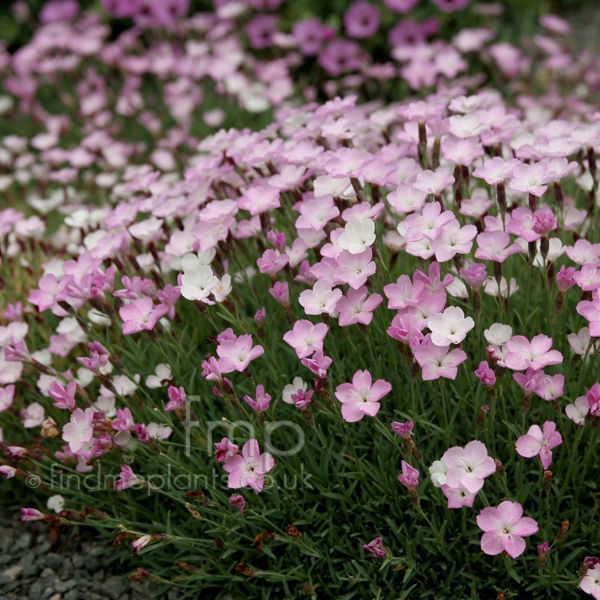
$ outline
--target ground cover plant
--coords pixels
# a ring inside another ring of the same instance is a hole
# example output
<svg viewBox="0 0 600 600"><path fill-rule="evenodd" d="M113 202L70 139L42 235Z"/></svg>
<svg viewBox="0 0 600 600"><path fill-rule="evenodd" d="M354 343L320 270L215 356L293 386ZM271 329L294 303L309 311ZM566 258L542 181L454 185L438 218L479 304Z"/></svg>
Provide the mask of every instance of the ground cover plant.
<svg viewBox="0 0 600 600"><path fill-rule="evenodd" d="M79 12L76 2L46 3L30 43L2 54L1 228L0 425L2 497L22 507L22 520L46 520L50 527L90 526L113 536L115 551L132 557L132 579L220 598L546 598L589 594L600 600L598 437L600 394L597 357L600 334L600 245L597 152L600 142L597 58L569 54L566 22L552 14L541 18L537 35L511 44L494 28L469 26L447 37L435 32L391 43L390 62L380 63L368 45L385 10L407 28L418 1L355 2L343 16L345 38L306 22L275 24L279 2L218 3L213 12L188 15L186 2L103 2L105 12ZM503 5L447 0L421 1L419 14L492 17ZM131 21L118 34L108 16ZM345 45L332 63L326 48ZM261 39L277 56L262 54Z"/></svg>

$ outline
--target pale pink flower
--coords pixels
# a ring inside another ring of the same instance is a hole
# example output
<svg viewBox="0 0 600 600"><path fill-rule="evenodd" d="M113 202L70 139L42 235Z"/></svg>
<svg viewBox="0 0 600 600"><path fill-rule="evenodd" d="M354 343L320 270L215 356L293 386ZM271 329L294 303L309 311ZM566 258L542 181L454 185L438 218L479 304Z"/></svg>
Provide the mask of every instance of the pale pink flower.
<svg viewBox="0 0 600 600"><path fill-rule="evenodd" d="M367 369L363 371L357 370L353 377L352 384L348 383L341 384L336 388L335 395L338 400L343 404L341 409L343 418L348 422L354 422L359 421L366 415L374 417L378 412L380 408L379 402L381 398L390 392L392 388L391 384L381 379L372 383L372 378L370 373Z"/></svg>
<svg viewBox="0 0 600 600"><path fill-rule="evenodd" d="M259 445L257 439L251 439L244 444L241 454L237 454L226 460L223 466L224 470L229 473L228 486L230 488L236 489L249 486L258 492L263 491L265 475L274 468L274 458L268 453L260 453Z"/></svg>
<svg viewBox="0 0 600 600"><path fill-rule="evenodd" d="M34 428L40 426L43 422L45 418L45 410L43 406L37 402L33 402L19 412L23 418L22 425L26 428Z"/></svg>
<svg viewBox="0 0 600 600"><path fill-rule="evenodd" d="M519 371L529 368L536 370L541 369L549 365L559 364L563 362L563 356L558 350L551 350L552 344L552 338L542 334L533 337L531 342L523 336L514 336L506 342L505 347L507 353L504 361L506 366L511 369Z"/></svg>
<svg viewBox="0 0 600 600"><path fill-rule="evenodd" d="M3 412L9 408L12 404L14 399L15 387L14 385L8 385L4 387L0 387L0 412Z"/></svg>
<svg viewBox="0 0 600 600"><path fill-rule="evenodd" d="M347 250L351 254L360 254L369 248L376 241L375 230L375 225L373 221L368 219L356 219L349 222L345 225L344 232L339 236L338 243L343 250Z"/></svg>
<svg viewBox="0 0 600 600"><path fill-rule="evenodd" d="M306 314L311 315L319 315L324 313L331 314L335 309L336 305L342 294L341 290L334 288L326 281L318 280L314 285L312 290L306 290L301 293L298 300L301 306L303 306Z"/></svg>
<svg viewBox="0 0 600 600"><path fill-rule="evenodd" d="M400 275L396 283L390 284L384 286L384 293L389 300L387 308L401 310L411 306L417 305L420 301L421 296L425 287L423 281L416 281L413 283L408 275Z"/></svg>
<svg viewBox="0 0 600 600"><path fill-rule="evenodd" d="M80 451L85 445L93 439L93 424L94 412L92 408L86 408L84 412L82 409L75 409L71 414L71 420L63 428L63 439L68 442L71 452L76 453Z"/></svg>
<svg viewBox="0 0 600 600"><path fill-rule="evenodd" d="M442 458L442 461L447 468L446 479L446 484L451 487L456 488L464 487L472 493L476 493L480 491L484 484L484 479L495 472L496 466L493 458L489 456L485 444L477 440L468 443L464 448L460 447L454 447L447 449Z"/></svg>
<svg viewBox="0 0 600 600"><path fill-rule="evenodd" d="M225 462L237 454L239 450L239 447L227 438L223 438L220 442L215 443L216 450L215 451L215 459L219 462Z"/></svg>
<svg viewBox="0 0 600 600"><path fill-rule="evenodd" d="M521 162L517 159L510 159L506 160L501 157L494 157L484 160L484 161L482 166L476 168L473 172L474 177L483 179L490 185L502 183L507 179L511 177L515 166Z"/></svg>
<svg viewBox="0 0 600 600"><path fill-rule="evenodd" d="M477 494L470 491L464 487L460 486L455 488L443 483L441 488L448 501L448 508L455 509L462 508L463 506L472 507Z"/></svg>
<svg viewBox="0 0 600 600"><path fill-rule="evenodd" d="M562 443L562 436L556 430L556 423L550 421L546 421L543 426L543 430L537 425L533 425L529 428L528 433L518 438L516 442L516 449L519 455L530 458L535 456L539 456L543 469L547 470L552 461L552 449Z"/></svg>
<svg viewBox="0 0 600 600"><path fill-rule="evenodd" d="M526 164L522 163L515 166L512 173L513 178L509 181L509 187L514 190L530 194L540 198L546 191L548 186L542 183L548 172L548 168L546 164L542 163Z"/></svg>
<svg viewBox="0 0 600 600"><path fill-rule="evenodd" d="M596 563L593 567L588 569L585 575L581 580L579 584L580 589L581 589L588 594L592 595L596 600L600 600L600 563Z"/></svg>
<svg viewBox="0 0 600 600"><path fill-rule="evenodd" d="M376 266L372 259L372 252L370 248L359 254L353 254L347 251L343 251L338 255L337 260L338 267L335 271L335 275L341 282L349 284L351 288L356 290L365 284L368 278L376 272Z"/></svg>
<svg viewBox="0 0 600 600"><path fill-rule="evenodd" d="M450 169L446 167L439 167L436 171L426 170L418 174L413 184L414 188L425 193L430 194L438 195L444 190L455 182L455 179L451 173Z"/></svg>
<svg viewBox="0 0 600 600"><path fill-rule="evenodd" d="M462 342L468 333L475 325L474 320L470 317L465 317L462 309L455 307L448 307L441 313L431 316L427 321L427 325L431 332L431 339L434 344L438 346L448 346L452 344L458 344Z"/></svg>
<svg viewBox="0 0 600 600"><path fill-rule="evenodd" d="M530 517L523 517L523 508L518 502L504 501L496 507L487 507L482 510L477 517L477 525L485 532L481 540L481 550L488 555L496 555L506 551L513 559L519 556L525 551L526 543L523 538L534 534L538 531L538 523Z"/></svg>

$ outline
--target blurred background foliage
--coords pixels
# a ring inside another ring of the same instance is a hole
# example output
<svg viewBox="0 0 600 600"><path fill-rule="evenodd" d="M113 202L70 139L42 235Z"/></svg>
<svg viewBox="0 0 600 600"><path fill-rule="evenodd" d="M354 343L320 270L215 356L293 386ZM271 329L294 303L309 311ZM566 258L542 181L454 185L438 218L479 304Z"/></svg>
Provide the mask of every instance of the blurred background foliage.
<svg viewBox="0 0 600 600"><path fill-rule="evenodd" d="M494 3L504 5L503 24L503 38L515 40L521 35L533 30L540 15L551 12L562 14L573 12L600 4L599 0L502 0ZM21 0L19 4L26 7L30 16L25 19L16 17L13 7L15 3L10 0L0 0L0 37L12 51L26 43L30 39L37 24L37 15L46 0ZM344 11L352 4L353 0L286 0L276 13L282 18L282 25L289 28L295 20L315 16L341 30L341 21ZM441 13L427 0L422 0L416 9L410 14L410 18L423 19L434 16L442 22L447 35L451 35L461 28L481 24L481 17L473 14L469 9L450 14ZM210 11L214 8L211 0L190 0L190 12ZM391 27L404 17L384 10L384 25ZM101 9L100 0L78 0L82 9ZM115 32L121 30L128 23L121 23L114 27ZM471 5L491 3L484 1L476 2L472 0ZM376 4L382 5L381 0L371 0Z"/></svg>

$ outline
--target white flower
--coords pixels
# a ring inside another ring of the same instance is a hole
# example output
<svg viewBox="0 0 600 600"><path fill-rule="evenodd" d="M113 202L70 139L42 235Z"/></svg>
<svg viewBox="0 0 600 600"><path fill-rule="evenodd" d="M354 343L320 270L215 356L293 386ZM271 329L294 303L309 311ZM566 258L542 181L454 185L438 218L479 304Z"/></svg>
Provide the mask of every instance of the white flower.
<svg viewBox="0 0 600 600"><path fill-rule="evenodd" d="M483 288L485 293L493 297L498 297L498 285L496 280L492 277L488 277L485 282ZM501 284L500 288L502 297L506 297L508 293L507 280L502 276ZM511 278L510 283L510 297L520 289L517 283L515 278Z"/></svg>
<svg viewBox="0 0 600 600"><path fill-rule="evenodd" d="M107 395L100 395L96 401L92 406L98 411L102 411L107 418L112 418L116 416L116 412L115 399L114 395L109 396Z"/></svg>
<svg viewBox="0 0 600 600"><path fill-rule="evenodd" d="M220 303L224 301L227 296L231 293L232 289L231 281L232 279L229 274L225 274L213 289L212 291L215 301Z"/></svg>
<svg viewBox="0 0 600 600"><path fill-rule="evenodd" d="M432 482L434 486L439 488L446 483L446 475L448 470L445 464L441 460L437 460L429 467L429 471Z"/></svg>
<svg viewBox="0 0 600 600"><path fill-rule="evenodd" d="M168 426L158 424L153 422L147 424L146 429L149 436L153 439L160 441L166 439L170 436L172 432L172 428Z"/></svg>
<svg viewBox="0 0 600 600"><path fill-rule="evenodd" d="M131 394L135 392L137 388L137 384L140 380L140 375L136 374L134 377L135 383L125 375L119 375L114 377L112 381L114 386L117 393L122 396L126 396Z"/></svg>
<svg viewBox="0 0 600 600"><path fill-rule="evenodd" d="M211 268L207 266L201 266L185 271L182 277L181 295L188 300L196 300L203 301L209 296L213 289L219 285L219 280L214 274Z"/></svg>
<svg viewBox="0 0 600 600"><path fill-rule="evenodd" d="M586 396L581 396L576 399L574 403L568 404L565 408L565 413L572 421L578 425L584 425L586 417L589 412L589 407L586 401Z"/></svg>
<svg viewBox="0 0 600 600"><path fill-rule="evenodd" d="M462 309L455 307L448 307L443 312L431 316L428 320L427 325L431 331L431 339L434 344L438 346L447 346L451 344L459 344L466 336L467 332L471 330L475 325L474 320L470 317L465 317Z"/></svg>
<svg viewBox="0 0 600 600"><path fill-rule="evenodd" d="M294 402L291 398L292 394L296 394L300 388L303 392L307 392L307 383L303 381L301 377L296 376L291 384L287 384L283 389L282 394L282 398L285 403L290 404L294 404Z"/></svg>
<svg viewBox="0 0 600 600"><path fill-rule="evenodd" d="M47 508L53 510L57 513L60 513L64 509L65 499L60 495L54 495L48 499L47 504Z"/></svg>
<svg viewBox="0 0 600 600"><path fill-rule="evenodd" d="M163 380L171 380L172 373L170 365L162 363L157 365L155 371L155 375L150 375L146 378L145 383L148 388L155 389L163 386Z"/></svg>
<svg viewBox="0 0 600 600"><path fill-rule="evenodd" d="M376 239L374 222L370 219L355 219L346 224L344 231L340 236L338 241L338 245L352 254L360 254L374 243Z"/></svg>
<svg viewBox="0 0 600 600"><path fill-rule="evenodd" d="M484 330L484 336L486 340L489 344L493 344L501 346L512 337L512 329L510 326L499 323L495 323L488 328L489 329Z"/></svg>

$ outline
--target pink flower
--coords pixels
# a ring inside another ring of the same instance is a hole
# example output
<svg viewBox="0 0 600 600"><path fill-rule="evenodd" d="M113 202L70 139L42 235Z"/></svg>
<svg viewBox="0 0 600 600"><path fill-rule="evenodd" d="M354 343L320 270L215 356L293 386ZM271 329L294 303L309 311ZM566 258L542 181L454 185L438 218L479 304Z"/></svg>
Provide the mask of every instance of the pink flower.
<svg viewBox="0 0 600 600"><path fill-rule="evenodd" d="M22 514L20 518L23 522L42 520L46 519L46 515L38 510L31 508L21 508Z"/></svg>
<svg viewBox="0 0 600 600"><path fill-rule="evenodd" d="M372 553L375 558L384 558L387 554L387 552L383 546L382 539L381 537L378 537L373 540L367 544L362 546L362 549L368 552Z"/></svg>
<svg viewBox="0 0 600 600"><path fill-rule="evenodd" d="M257 265L261 273L264 273L270 275L274 275L289 263L289 258L287 254L280 254L277 250L267 249L261 258L257 259Z"/></svg>
<svg viewBox="0 0 600 600"><path fill-rule="evenodd" d="M442 457L442 461L447 468L446 481L447 485L453 488L458 488L463 487L472 493L476 493L480 491L484 484L484 479L496 471L496 465L493 458L489 457L485 444L479 441L475 440L468 443L464 448L460 447L453 447L448 449Z"/></svg>
<svg viewBox="0 0 600 600"><path fill-rule="evenodd" d="M380 19L378 8L365 0L358 0L351 5L345 13L343 19L346 32L349 37L358 38L368 38L373 36L378 31Z"/></svg>
<svg viewBox="0 0 600 600"><path fill-rule="evenodd" d="M116 483L116 487L117 491L122 491L129 488L134 487L136 488L143 487L145 484L144 480L137 476L128 465L121 465L121 471L119 477L119 479Z"/></svg>
<svg viewBox="0 0 600 600"><path fill-rule="evenodd" d="M458 366L467 359L467 354L461 349L457 348L449 351L449 345L445 346L438 346L433 343L431 339L431 335L427 334L419 346L413 350L414 357L422 368L422 377L424 381L433 380L443 377L451 379L455 379L458 371Z"/></svg>
<svg viewBox="0 0 600 600"><path fill-rule="evenodd" d="M418 469L414 468L403 460L402 461L402 473L398 475L398 479L402 485L410 489L413 489L417 487L419 483L419 473Z"/></svg>
<svg viewBox="0 0 600 600"><path fill-rule="evenodd" d="M514 336L505 343L506 356L504 361L507 368L519 371L529 368L536 370L541 369L548 365L559 364L563 362L563 356L558 350L551 350L552 342L552 338L540 333L530 341L523 336Z"/></svg>
<svg viewBox="0 0 600 600"><path fill-rule="evenodd" d="M493 386L496 381L496 376L494 372L490 367L487 361L480 361L479 368L474 371L475 375L479 378L482 383L488 386Z"/></svg>
<svg viewBox="0 0 600 600"><path fill-rule="evenodd" d="M478 247L475 253L475 257L484 260L490 260L501 263L505 261L510 255L520 252L522 248L516 243L510 244L510 235L502 230L489 233L482 233L477 236L477 241Z"/></svg>
<svg viewBox="0 0 600 600"><path fill-rule="evenodd" d="M34 428L40 426L43 422L45 418L45 410L43 406L37 402L33 402L19 412L23 418L22 424L24 428Z"/></svg>
<svg viewBox="0 0 600 600"><path fill-rule="evenodd" d="M284 341L294 348L299 359L301 359L309 356L316 351L323 349L323 341L329 329L328 325L324 323L314 324L307 320L303 319L295 322L292 330L285 333L283 337Z"/></svg>
<svg viewBox="0 0 600 600"><path fill-rule="evenodd" d="M390 392L392 388L391 384L381 379L372 384L371 373L367 370L362 371L358 370L353 377L352 384L348 383L341 384L336 388L335 395L338 400L343 404L341 409L343 418L348 422L355 422L359 421L366 415L374 417L378 412L380 408L379 402L381 398Z"/></svg>
<svg viewBox="0 0 600 600"><path fill-rule="evenodd" d="M169 401L165 406L164 410L167 411L176 410L180 410L184 408L186 399L186 394L184 388L182 387L169 386L167 393L168 393Z"/></svg>
<svg viewBox="0 0 600 600"><path fill-rule="evenodd" d="M523 508L518 502L504 501L496 507L485 507L477 517L477 524L484 532L481 541L481 550L488 555L496 555L506 551L513 559L519 556L525 551L526 543L523 538L534 534L538 531L537 521L529 517L523 517Z"/></svg>
<svg viewBox="0 0 600 600"><path fill-rule="evenodd" d="M93 424L94 412L92 408L86 408L85 411L76 408L71 415L71 421L63 427L63 439L68 442L71 452L76 453L80 451L84 445L92 440L93 436Z"/></svg>
<svg viewBox="0 0 600 600"><path fill-rule="evenodd" d="M244 444L241 454L237 454L226 460L223 466L224 470L229 473L228 483L228 487L235 489L250 486L258 492L263 490L265 474L272 470L274 466L274 460L270 453L260 453L259 445L257 439L251 439Z"/></svg>
<svg viewBox="0 0 600 600"><path fill-rule="evenodd" d="M516 449L520 456L531 458L539 455L541 464L546 471L552 462L552 454L551 450L562 443L562 438L559 432L556 431L556 424L551 421L546 421L543 426L543 432L538 425L533 425L529 428L528 433L518 438L516 442Z"/></svg>
<svg viewBox="0 0 600 600"><path fill-rule="evenodd" d="M219 442L215 443L216 450L215 451L215 459L219 462L225 462L237 454L239 450L239 447L231 442L228 438L224 438Z"/></svg>
<svg viewBox="0 0 600 600"><path fill-rule="evenodd" d="M330 357L324 355L322 350L317 350L312 357L301 359L302 364L311 370L316 375L320 378L324 378L327 374L327 370L331 365L333 361Z"/></svg>
<svg viewBox="0 0 600 600"><path fill-rule="evenodd" d="M169 308L163 304L154 306L152 298L145 296L123 306L119 310L119 316L124 320L123 331L124 335L135 333L144 330L152 330L155 326L158 320L168 312Z"/></svg>
<svg viewBox="0 0 600 600"><path fill-rule="evenodd" d="M56 303L66 298L65 288L67 278L61 279L60 284L55 275L50 273L41 277L38 283L39 289L33 290L28 297L29 302L38 306L38 310L41 312L53 307Z"/></svg>
<svg viewBox="0 0 600 600"><path fill-rule="evenodd" d="M75 396L77 385L75 381L68 382L66 389L60 382L53 381L48 391L48 395L55 401L53 405L58 408L73 410L75 407Z"/></svg>
<svg viewBox="0 0 600 600"><path fill-rule="evenodd" d="M248 503L241 494L236 495L231 495L228 500L231 507L237 508L240 514L243 514L244 510L250 507Z"/></svg>
<svg viewBox="0 0 600 600"><path fill-rule="evenodd" d="M289 284L286 282L275 282L273 287L268 290L269 292L277 301L286 306L289 305Z"/></svg>
<svg viewBox="0 0 600 600"><path fill-rule="evenodd" d="M600 337L600 300L597 299L592 301L582 300L576 306L576 311L589 322L589 334L593 337Z"/></svg>
<svg viewBox="0 0 600 600"><path fill-rule="evenodd" d="M347 326L359 323L365 325L369 325L373 318L373 311L380 305L383 300L382 296L376 293L369 295L366 286L356 289L352 289L348 290L347 296L342 296L336 305L336 309L339 313L338 322L340 326Z"/></svg>
<svg viewBox="0 0 600 600"><path fill-rule="evenodd" d="M127 406L125 409L117 409L116 414L117 418L113 420L111 425L114 430L119 431L127 431L131 430L134 426L134 420L130 410Z"/></svg>
<svg viewBox="0 0 600 600"><path fill-rule="evenodd" d="M256 388L256 400L252 399L249 395L244 395L244 400L256 411L261 413L266 411L269 407L272 397L267 393L265 393L264 386L260 383Z"/></svg>
<svg viewBox="0 0 600 600"><path fill-rule="evenodd" d="M217 353L220 358L219 363L219 367L222 373L230 373L234 371L242 372L247 368L250 362L264 353L264 348L259 345L253 347L251 334L245 334L240 336L234 341L222 341L217 348Z"/></svg>

